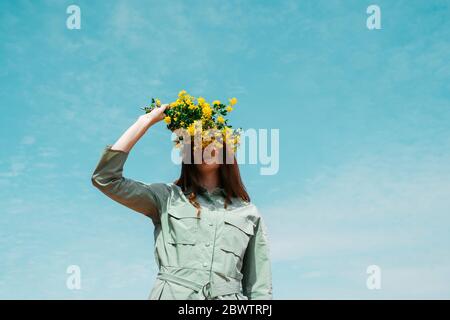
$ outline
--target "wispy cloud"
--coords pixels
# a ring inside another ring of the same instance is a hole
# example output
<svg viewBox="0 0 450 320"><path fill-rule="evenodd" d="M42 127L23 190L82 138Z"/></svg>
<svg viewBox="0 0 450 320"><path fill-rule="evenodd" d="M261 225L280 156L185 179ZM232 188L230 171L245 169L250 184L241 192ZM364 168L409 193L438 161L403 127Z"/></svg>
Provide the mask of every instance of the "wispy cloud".
<svg viewBox="0 0 450 320"><path fill-rule="evenodd" d="M365 290L365 268L372 263L382 267L384 288L378 295L385 298L440 297L448 296L449 290L436 283L448 283L450 279L450 257L446 249L450 241L445 225L449 223L450 201L448 197L450 190L450 170L448 166L450 155L434 154L422 154L418 145L414 152L398 145L397 152L359 157L341 167L324 169L324 173L307 182L305 193L263 209L269 222L272 242L272 255L277 266L283 262L301 265L296 280L299 288L305 287L304 274L315 274L315 283L307 283L308 290L319 287L324 290L322 297L348 297L348 287L337 290L331 295L329 289L333 289L333 283L327 283L330 276L351 282L359 281L360 289L353 291L353 298L366 296L371 297ZM308 291L300 291L299 296L308 298ZM329 276L321 276L322 272Z"/></svg>

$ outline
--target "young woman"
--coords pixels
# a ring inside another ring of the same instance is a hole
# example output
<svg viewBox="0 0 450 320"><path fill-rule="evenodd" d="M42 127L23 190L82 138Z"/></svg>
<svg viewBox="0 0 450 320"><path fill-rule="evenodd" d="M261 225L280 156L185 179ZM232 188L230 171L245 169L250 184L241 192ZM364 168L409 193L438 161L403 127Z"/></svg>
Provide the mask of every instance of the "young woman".
<svg viewBox="0 0 450 320"><path fill-rule="evenodd" d="M168 105L164 104L139 118L117 141L114 145L107 145L92 176L92 184L109 197L126 206L151 218L155 227L154 231L155 247L154 253L159 272L149 299L232 299L237 300L272 299L272 280L267 233L265 224L255 205L250 203L250 199L241 180L237 163L234 157L234 163L211 163L203 160L200 164L182 162L180 178L173 183L145 183L127 178L122 175L124 165L130 151L135 144L150 127L164 118L164 111Z"/></svg>

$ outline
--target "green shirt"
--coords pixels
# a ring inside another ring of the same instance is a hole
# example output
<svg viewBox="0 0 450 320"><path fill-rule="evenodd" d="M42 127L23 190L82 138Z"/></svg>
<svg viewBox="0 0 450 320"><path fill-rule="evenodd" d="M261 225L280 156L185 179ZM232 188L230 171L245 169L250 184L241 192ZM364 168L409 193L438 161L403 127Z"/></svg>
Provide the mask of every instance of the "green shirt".
<svg viewBox="0 0 450 320"><path fill-rule="evenodd" d="M114 200L151 218L155 227L154 232L155 245L154 254L159 271L149 299L272 299L272 281L267 230L261 215L255 205L234 197L226 210L224 205L223 189L219 187L210 192L205 189L196 197L201 206L201 214L197 217L197 210L187 199L188 189L184 193L181 188L173 183L146 183L123 177L123 168L129 153L118 150L111 150L112 145L107 145L104 150L92 176L92 181L95 187Z"/></svg>

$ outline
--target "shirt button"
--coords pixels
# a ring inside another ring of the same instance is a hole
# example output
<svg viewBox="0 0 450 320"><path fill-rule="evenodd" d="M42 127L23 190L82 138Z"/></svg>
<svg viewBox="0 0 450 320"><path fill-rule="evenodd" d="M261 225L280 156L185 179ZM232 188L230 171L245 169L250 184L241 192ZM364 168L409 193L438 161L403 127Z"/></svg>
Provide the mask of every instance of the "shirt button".
<svg viewBox="0 0 450 320"><path fill-rule="evenodd" d="M208 247L210 246L210 243L209 242L205 244L207 248Z"/></svg>
<svg viewBox="0 0 450 320"><path fill-rule="evenodd" d="M203 264L203 267L207 267L208 265L207 261L206 263L205 261Z"/></svg>
<svg viewBox="0 0 450 320"><path fill-rule="evenodd" d="M211 221L209 224L209 226L213 226L214 225Z"/></svg>

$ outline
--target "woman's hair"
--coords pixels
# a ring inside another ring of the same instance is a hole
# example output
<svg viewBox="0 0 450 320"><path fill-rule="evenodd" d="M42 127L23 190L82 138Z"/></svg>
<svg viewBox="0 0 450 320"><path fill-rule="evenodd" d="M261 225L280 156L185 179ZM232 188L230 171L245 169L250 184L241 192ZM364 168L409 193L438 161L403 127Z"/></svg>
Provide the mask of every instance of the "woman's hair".
<svg viewBox="0 0 450 320"><path fill-rule="evenodd" d="M224 189L225 195L224 208L227 208L228 203L231 203L231 198L234 197L239 198L247 202L250 202L250 198L242 181L240 174L239 167L234 154L232 156L232 163L226 162L226 158L229 151L226 143L223 143L223 152L219 152L223 157L219 167L219 186ZM188 197L189 201L197 208L197 215L200 215L200 205L196 199L197 195L201 192L202 188L201 183L201 173L193 160L194 158L194 143L192 143L183 145L183 152L190 152L191 163L182 162L180 176L174 183L180 187L184 191L189 190L191 191Z"/></svg>

